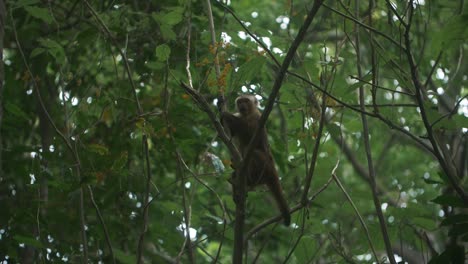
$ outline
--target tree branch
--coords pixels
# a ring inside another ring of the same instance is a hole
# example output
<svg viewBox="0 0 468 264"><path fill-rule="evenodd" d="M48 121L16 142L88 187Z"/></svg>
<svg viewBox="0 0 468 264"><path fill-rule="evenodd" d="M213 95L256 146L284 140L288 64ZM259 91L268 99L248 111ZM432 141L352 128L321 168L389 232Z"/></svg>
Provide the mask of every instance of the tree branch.
<svg viewBox="0 0 468 264"><path fill-rule="evenodd" d="M252 158L254 146L253 142L257 142L261 131L265 125L267 119L273 108L276 99L290 64L309 27L323 2L323 0L315 0L313 5L287 53L285 58L276 76L274 84L263 112L253 135L247 148L244 160L249 160ZM243 243L243 226L244 228L243 210L245 206L245 194L246 196L245 184L239 184L236 189L238 189L238 196L239 200L237 204L236 211L235 236L234 256L233 263L237 264L242 263ZM242 169L238 171L238 176L239 183L245 183L245 179L243 179L247 172L247 162L243 162ZM237 218L239 215L240 219Z"/></svg>
<svg viewBox="0 0 468 264"><path fill-rule="evenodd" d="M435 155L442 169L446 175L449 181L451 186L462 200L466 206L468 203L468 196L461 186L459 179L456 172L453 168L448 165L440 149L427 115L426 109L424 104L423 89L422 85L419 80L417 67L415 64L413 56L411 52L410 30L411 28L414 8L413 5L413 1L410 1L409 4L408 24L405 30L404 35L404 40L406 48L406 54L408 62L410 67L411 73L411 78L416 91L416 99L420 109L421 118L426 129L427 135L430 142L432 146L434 155Z"/></svg>
<svg viewBox="0 0 468 264"><path fill-rule="evenodd" d="M368 123L367 116L361 113L361 117L363 129L363 137L367 161L370 183L370 187L371 187L374 205L379 221L380 226L388 258L391 264L396 264L396 261L393 252L391 243L388 232L385 218L383 214L380 200L378 195L377 188L375 171L370 144ZM361 57L359 31L360 24L356 24L356 29L355 46L357 62L357 69L359 78L362 78L361 61ZM361 85L359 88L359 101L361 106L361 110L365 110L365 95L364 89ZM375 79L377 74L374 62L373 65L373 75L372 84L375 85ZM359 1L356 1L356 14L359 14ZM369 7L372 14L373 11L372 0L369 1L370 6ZM371 56L374 57L375 55L372 48ZM378 113L378 109L374 108L374 112ZM373 99L375 100L375 94L373 94ZM372 58L373 63L376 58ZM375 261L378 261L377 257Z"/></svg>

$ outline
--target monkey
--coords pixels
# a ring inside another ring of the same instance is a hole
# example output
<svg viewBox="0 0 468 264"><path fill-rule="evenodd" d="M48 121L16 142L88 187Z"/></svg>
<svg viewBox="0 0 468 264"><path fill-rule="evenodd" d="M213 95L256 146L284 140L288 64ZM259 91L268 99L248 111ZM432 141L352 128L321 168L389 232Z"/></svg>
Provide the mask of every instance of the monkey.
<svg viewBox="0 0 468 264"><path fill-rule="evenodd" d="M276 171L274 160L268 142L266 128L261 128L259 137L257 141L253 143L253 154L251 159L247 163L247 185L248 189L252 189L257 186L262 185L266 185L274 198L283 217L283 221L286 226L290 226L290 210L286 200L283 194L277 170ZM254 131L257 129L261 113L258 108L258 101L254 95L242 95L235 99L235 104L238 112L233 114L226 111L221 111L221 122L228 131L232 139L234 144L238 149L242 157L245 157L250 140L254 135ZM235 171L232 175L235 176Z"/></svg>

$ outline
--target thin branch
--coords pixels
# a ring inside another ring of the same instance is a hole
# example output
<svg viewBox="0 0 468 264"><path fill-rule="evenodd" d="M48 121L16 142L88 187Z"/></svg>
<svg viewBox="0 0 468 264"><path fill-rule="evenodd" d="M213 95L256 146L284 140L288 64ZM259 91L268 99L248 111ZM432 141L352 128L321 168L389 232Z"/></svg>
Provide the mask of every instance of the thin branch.
<svg viewBox="0 0 468 264"><path fill-rule="evenodd" d="M163 116L169 135L171 143L175 146L174 151L176 158L176 175L178 176L181 190L182 194L182 200L183 212L184 220L183 218L184 225L183 230L185 237L185 239L179 252L176 258L179 262L184 252L187 248L188 256L188 262L193 264L195 261L195 257L192 242L190 237L191 221L192 211L190 202L187 201L187 196L185 188L184 177L185 172L183 168L185 164L179 150L175 139L171 129L170 130L169 112L170 98L170 94L168 90L168 78L169 66L170 65L166 64L166 73L164 77L164 107Z"/></svg>
<svg viewBox="0 0 468 264"><path fill-rule="evenodd" d="M262 47L268 55L274 62L277 66L281 67L281 63L275 57L271 50L269 50L265 43L260 40L256 35L252 33L230 8L224 5L222 5L225 10L228 11L241 26L245 30L248 35L254 39L256 43ZM299 79L307 83L318 90L334 100L340 104L356 112L361 113L362 111L360 108L346 103L338 98L332 94L324 90L323 88L304 77L296 73L286 70L286 73ZM378 117L372 113L368 112L364 112L368 116Z"/></svg>
<svg viewBox="0 0 468 264"><path fill-rule="evenodd" d="M295 251L300 242L303 237L305 233L306 223L307 217L308 219L309 214L308 207L306 210L306 211L301 214L302 217L300 225L300 231L299 235L291 248L290 248L288 253L286 257L283 262L283 263L287 263ZM307 205L307 206L310 204L309 200Z"/></svg>
<svg viewBox="0 0 468 264"><path fill-rule="evenodd" d="M257 44L259 44L262 48L269 56L274 62L277 66L280 66L281 64L276 58L272 52L263 41L260 40L256 35L252 33L241 19L236 15L234 11L227 6L228 5L221 4L222 7L229 13L233 16L233 17L249 36L253 38Z"/></svg>
<svg viewBox="0 0 468 264"><path fill-rule="evenodd" d="M352 79L357 80L366 84L371 85L371 87L378 88L384 90L389 91L393 93L402 94L410 96L414 96L414 94L408 93L408 92L392 90L393 89L388 88L378 85L374 84L356 76L351 76L353 75L349 76ZM372 43L371 41L370 43Z"/></svg>
<svg viewBox="0 0 468 264"><path fill-rule="evenodd" d="M190 70L191 64L190 58L191 42L192 23L191 22L192 17L191 8L191 1L189 1L188 4L188 13L187 26L188 30L187 34L187 38L186 61L186 65L185 69L187 74L189 85L192 89L193 88L193 84L192 77Z"/></svg>
<svg viewBox="0 0 468 264"><path fill-rule="evenodd" d="M4 108L3 101L4 93L5 73L4 64L5 66L4 47L5 28L6 10L5 1L1 0L0 3L0 64L1 62L0 69L0 175L4 175L3 172L3 155L2 157L4 151L3 146L3 136L2 138L3 124Z"/></svg>
<svg viewBox="0 0 468 264"><path fill-rule="evenodd" d="M137 264L142 263L143 259L144 236L148 229L149 213L149 206L150 202L149 197L151 185L151 177L149 156L149 152L147 136L146 134L143 134L142 141L142 145L143 153L145 157L145 166L146 164L145 171L147 176L146 179L147 179L146 184L144 196L143 219L143 225L142 230L139 237L137 248Z"/></svg>
<svg viewBox="0 0 468 264"><path fill-rule="evenodd" d="M462 188L456 173L452 167L448 165L442 154L427 115L426 110L424 103L423 93L423 89L422 85L419 80L417 67L415 64L411 50L411 46L410 33L412 22L414 8L413 5L413 1L410 1L409 4L408 25L405 30L404 35L404 40L406 48L406 53L409 65L411 72L411 77L414 87L415 85L417 103L419 104L421 117L423 122L426 129L427 135L430 142L433 148L433 152L437 159L442 169L445 173L449 181L451 186L466 205L468 205L468 196L464 189Z"/></svg>
<svg viewBox="0 0 468 264"><path fill-rule="evenodd" d="M347 15L325 4L323 6L328 9L337 14L354 22L358 25L363 27L377 34L382 36L387 39L399 48L403 50L405 50L405 47L400 44L400 43L393 39L389 36L382 32L369 26L364 23L361 22L355 18Z"/></svg>
<svg viewBox="0 0 468 264"><path fill-rule="evenodd" d="M376 180L375 169L373 162L369 136L370 134L368 124L367 116L361 113L361 117L363 129L363 137L367 161L370 183L370 187L371 187L374 205L378 218L385 246L387 252L387 256L391 264L397 264L394 256L393 251L388 232L386 223L385 218L382 211L381 203L378 196ZM360 28L358 23L356 26L356 34L355 41L357 64L357 69L359 78L362 78L361 61L360 38L359 39ZM361 110L364 110L365 100L364 89L361 85L359 88L359 101L361 105ZM359 14L359 0L357 0L355 4L356 4L356 14ZM376 74L375 69L373 69L373 83ZM372 9L372 3L370 7ZM378 261L377 257L375 261ZM374 56L374 53L371 54Z"/></svg>
<svg viewBox="0 0 468 264"><path fill-rule="evenodd" d="M71 153L75 155L74 150L70 142L64 134L59 130L57 126L53 120L47 109L40 93L38 84L27 61L21 45L18 38L17 32L12 13L12 11L10 8L10 17L12 21L12 27L16 43L22 59L27 71L30 76L35 92L41 108L44 112L49 122L53 127L55 131L63 141Z"/></svg>
<svg viewBox="0 0 468 264"><path fill-rule="evenodd" d="M181 161L187 171L192 175L194 179L215 195L217 199L223 213L222 220L223 218L223 227L222 238L219 245L216 256L213 261L213 263L217 263L218 259L219 259L224 239L224 234L226 230L227 226L227 219L226 221L227 216L227 212L225 208L224 204L221 198L216 191L199 178L199 177L196 173L191 170L190 169L183 159L181 159Z"/></svg>
<svg viewBox="0 0 468 264"><path fill-rule="evenodd" d="M461 97L457 102L453 108L447 113L443 115L434 121L430 126L432 128L438 123L444 119L447 118L449 118L455 114L456 114L457 111L461 103L464 99L468 98L468 95L464 95L466 96Z"/></svg>
<svg viewBox="0 0 468 264"><path fill-rule="evenodd" d="M80 210L79 209L80 215L81 237L83 245L83 250L82 263L85 264L89 262L88 253L87 237L86 232L86 222L84 210L84 186L80 188L79 206Z"/></svg>
<svg viewBox="0 0 468 264"><path fill-rule="evenodd" d="M305 183L304 187L304 191L302 195L301 202L304 204L306 204L308 200L307 198L311 184L315 169L321 138L323 134L323 130L326 118L326 102L327 98L325 94L322 98L321 113L317 135L315 142L314 149L313 148L312 156L306 178L304 182Z"/></svg>
<svg viewBox="0 0 468 264"><path fill-rule="evenodd" d="M406 23L403 18L402 18L389 0L385 0L385 1L387 4L387 5L397 18L400 23L404 26L406 27L407 24Z"/></svg>
<svg viewBox="0 0 468 264"><path fill-rule="evenodd" d="M373 110L374 108L374 113L379 113L379 109L377 106L377 96L378 78L378 73L379 67L378 69L377 64L376 51L374 45L374 36L372 31L370 31L369 34L369 38L371 39L370 43L371 59L371 71L372 73L371 88L372 104L374 105ZM369 0L369 13L370 11L369 20L369 26L373 28L373 19L372 15L374 11L374 0ZM361 105L365 105L363 104L361 103ZM366 108L362 108L360 109L364 109ZM359 32L359 27L358 30Z"/></svg>
<svg viewBox="0 0 468 264"><path fill-rule="evenodd" d="M146 187L144 196L143 217L143 226L142 231L140 235L137 247L137 262L138 264L142 262L144 236L147 231L148 227L148 214L149 206L148 206L150 202L149 197L151 185L151 168L149 158L148 136L145 132L142 137L142 151L145 158L145 170L147 179L146 183ZM137 108L137 113L141 116L144 112L141 105L137 94L137 90L133 79L129 62L126 53L119 45L116 39L112 34L104 22L97 13L92 7L87 0L83 0L86 6L96 20L118 51L121 56L124 63L124 67L128 77L130 84L132 88L132 91Z"/></svg>
<svg viewBox="0 0 468 264"><path fill-rule="evenodd" d="M192 77L190 71L190 57L191 35L191 3L189 3L189 7L190 13L188 20L188 30L187 39L186 62L186 70L189 83L189 87L183 87L186 88L191 88L194 92ZM193 172L192 172L182 158L179 153L180 161L198 182L215 194L223 212L223 235L227 227L226 214L227 216L226 210L222 201L218 194L209 186L205 183ZM216 43L216 36L215 32L212 12L211 7L211 1L207 0L207 4L208 8L207 12L208 14L210 25L210 29L213 48ZM215 68L217 79L219 79L220 73L218 55L216 51L215 58ZM214 263L216 263L219 258L224 240L221 240L220 244L218 248ZM234 150L236 146L232 146ZM223 127L220 128L224 131ZM205 109L207 106L205 104Z"/></svg>
<svg viewBox="0 0 468 264"><path fill-rule="evenodd" d="M211 44L212 46L216 51L214 55L214 62L215 72L218 82L221 74L220 71L218 52L216 37L214 22L211 5L211 1L210 0L206 0L207 9L207 13L209 22L209 26L211 39Z"/></svg>
<svg viewBox="0 0 468 264"><path fill-rule="evenodd" d="M338 178L335 172L338 166L339 162L338 162L332 172L332 177L337 185L346 197L346 198L353 208L365 233L370 247L376 261L377 261L378 263L379 259L372 241L369 231L365 222L360 213L349 194L348 193L343 186L341 182Z"/></svg>
<svg viewBox="0 0 468 264"><path fill-rule="evenodd" d="M207 12L209 24L211 43L212 48L215 50L214 57L214 64L216 79L216 83L218 87L218 107L219 111L223 112L227 111L226 98L224 93L225 88L221 79L221 78L225 78L221 74L219 58L218 53L219 55L219 45L217 41L215 28L211 4L211 0L206 0ZM231 133L228 130L227 133ZM207 76L208 78L208 73Z"/></svg>
<svg viewBox="0 0 468 264"><path fill-rule="evenodd" d="M42 110L46 116L47 120L52 126L72 155L76 163L77 163L76 170L77 175L81 182L81 166L78 155L76 151L71 144L69 140L58 128L51 116L41 96L38 84L31 69L28 64L17 34L16 26L14 22L13 15L13 10L10 9L10 16L12 23L12 27L16 43L22 59L27 71L30 76L35 92L38 101ZM86 225L84 213L84 189L82 186L80 189L79 209L80 217L81 235L83 247L83 251L82 262L87 264L88 260L88 249L86 232L85 227Z"/></svg>
<svg viewBox="0 0 468 264"><path fill-rule="evenodd" d="M90 185L88 183L87 187L90 195L90 198L94 208L95 208L97 216L103 229L106 241L106 243L108 247L111 259L112 259L112 263L116 263L115 259L112 245L109 233L103 217L97 204L94 198L93 191Z"/></svg>
<svg viewBox="0 0 468 264"><path fill-rule="evenodd" d="M113 44L116 47L124 62L124 67L125 69L131 85L134 98L135 101L137 105L137 110L139 115L140 115L144 112L142 108L136 91L137 91L132 75L130 66L126 53L119 45L116 39L112 34L104 22L99 16L97 13L88 2L87 0L82 0L85 4L90 12L91 12L93 16L97 21L101 27Z"/></svg>
<svg viewBox="0 0 468 264"><path fill-rule="evenodd" d="M293 42L290 47L282 64L276 76L275 81L264 110L247 148L244 160L249 160L252 158L254 146L254 142L258 141L260 135L260 131L264 128L267 119L272 110L285 76L290 64L309 27L323 2L323 0L316 0L313 5ZM245 177L247 170L247 162L243 162L241 169L237 172L238 183L236 187L238 201L236 209L235 235L234 254L233 264L242 263L243 243L244 213L246 189L245 188Z"/></svg>
<svg viewBox="0 0 468 264"><path fill-rule="evenodd" d="M434 72L439 63L442 56L443 51L440 51L436 60L428 75L424 84L423 87L427 89L427 87L429 83L431 80L432 75Z"/></svg>
<svg viewBox="0 0 468 264"><path fill-rule="evenodd" d="M278 215L276 216L268 219L249 230L246 234L244 240L247 241L254 235L270 225L276 223L282 219L282 215ZM333 179L331 176L326 183L315 193L309 198L308 199L308 203L304 204L301 202L296 205L290 209L290 213L293 213L300 210L305 207L307 207L312 203L310 202L314 201L317 196L325 190L326 190Z"/></svg>
<svg viewBox="0 0 468 264"><path fill-rule="evenodd" d="M215 128L219 137L223 143L227 146L230 152L232 160L235 165L241 163L241 156L239 152L231 140L226 133L222 125L214 112L211 108L210 105L202 95L196 90L190 87L186 84L181 82L180 85L192 98L196 103L202 111L204 111L208 116Z"/></svg>

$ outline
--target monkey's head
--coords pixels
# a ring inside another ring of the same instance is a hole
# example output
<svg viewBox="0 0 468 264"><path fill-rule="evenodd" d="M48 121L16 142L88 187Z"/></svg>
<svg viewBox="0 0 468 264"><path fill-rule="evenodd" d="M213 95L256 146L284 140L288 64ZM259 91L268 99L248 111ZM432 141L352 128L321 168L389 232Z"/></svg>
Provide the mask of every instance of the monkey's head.
<svg viewBox="0 0 468 264"><path fill-rule="evenodd" d="M236 100L236 106L238 111L241 115L245 116L249 115L258 111L257 106L258 108L258 101L254 95L240 95Z"/></svg>

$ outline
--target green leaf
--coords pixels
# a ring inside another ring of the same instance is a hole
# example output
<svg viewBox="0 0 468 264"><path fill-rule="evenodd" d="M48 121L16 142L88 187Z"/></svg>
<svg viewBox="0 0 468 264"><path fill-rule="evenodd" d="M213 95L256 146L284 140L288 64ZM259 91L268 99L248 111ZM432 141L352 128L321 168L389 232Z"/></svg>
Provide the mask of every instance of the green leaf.
<svg viewBox="0 0 468 264"><path fill-rule="evenodd" d="M357 82L349 86L348 89L350 91L352 91L362 86L371 82L372 78L372 74L369 73L360 80Z"/></svg>
<svg viewBox="0 0 468 264"><path fill-rule="evenodd" d="M259 56L254 58L240 66L239 70L236 75L240 84L244 84L244 83L252 81L252 79L258 75L263 69L266 61L264 57L263 56Z"/></svg>
<svg viewBox="0 0 468 264"><path fill-rule="evenodd" d="M53 22L53 18L50 13L48 9L34 6L24 6L25 10L32 16L41 20L47 23L47 24L51 24Z"/></svg>
<svg viewBox="0 0 468 264"><path fill-rule="evenodd" d="M165 64L160 62L154 61L150 62L149 62L145 64L146 67L152 70L160 70L164 68L165 66Z"/></svg>
<svg viewBox="0 0 468 264"><path fill-rule="evenodd" d="M454 244L452 244L447 247L444 252L441 253L441 254L434 257L427 263L432 264L461 263L465 263L464 247Z"/></svg>
<svg viewBox="0 0 468 264"><path fill-rule="evenodd" d="M36 248L44 248L43 244L39 241L32 237L25 236L19 235L15 235L13 238L19 243L23 243L27 245L32 246Z"/></svg>
<svg viewBox="0 0 468 264"><path fill-rule="evenodd" d="M468 234L468 224L465 223L461 224L453 225L448 234L450 236L461 236L467 234Z"/></svg>
<svg viewBox="0 0 468 264"><path fill-rule="evenodd" d="M430 179L425 179L424 177L423 181L428 184L444 184L444 182Z"/></svg>
<svg viewBox="0 0 468 264"><path fill-rule="evenodd" d="M412 222L416 225L426 230L434 230L437 228L436 224L434 220L430 218L420 217L414 217Z"/></svg>
<svg viewBox="0 0 468 264"><path fill-rule="evenodd" d="M449 180L445 173L442 171L438 171L437 175L438 175L441 180L446 184L449 184Z"/></svg>
<svg viewBox="0 0 468 264"><path fill-rule="evenodd" d="M440 225L443 226L447 226L456 224L467 223L468 221L468 214L458 214L456 215L450 215L445 218L441 223Z"/></svg>
<svg viewBox="0 0 468 264"><path fill-rule="evenodd" d="M16 117L29 121L30 119L30 118L21 108L14 104L9 102L6 102L5 105L5 110Z"/></svg>
<svg viewBox="0 0 468 264"><path fill-rule="evenodd" d="M337 125L334 123L330 123L332 124L328 124L327 127L326 127L329 132L336 137L340 137L341 132L341 128Z"/></svg>
<svg viewBox="0 0 468 264"><path fill-rule="evenodd" d="M125 151L120 154L120 155L114 162L112 166L112 169L115 170L120 170L125 167L126 163L127 165L128 157L128 153L129 152Z"/></svg>
<svg viewBox="0 0 468 264"><path fill-rule="evenodd" d="M124 252L117 248L113 248L113 251L116 258L119 262L126 264L132 264L136 262L136 256L132 254L128 254Z"/></svg>
<svg viewBox="0 0 468 264"><path fill-rule="evenodd" d="M161 20L166 24L171 25L175 25L181 22L183 18L183 8L177 8L167 13L161 15Z"/></svg>
<svg viewBox="0 0 468 264"><path fill-rule="evenodd" d="M464 115L459 115L461 114L457 115L456 115L451 118L456 124L456 128L459 129L464 128L468 128L468 118Z"/></svg>
<svg viewBox="0 0 468 264"><path fill-rule="evenodd" d="M173 26L181 22L183 18L183 15L184 9L180 7L176 7L171 10L172 11L164 12L164 11L156 13L152 13L151 16L155 21L161 25L168 25Z"/></svg>
<svg viewBox="0 0 468 264"><path fill-rule="evenodd" d="M161 34L165 40L174 40L176 39L176 35L174 31L173 30L171 25L167 25L163 24L165 25L160 25Z"/></svg>
<svg viewBox="0 0 468 264"><path fill-rule="evenodd" d="M156 47L156 51L155 51L158 61L164 62L168 60L170 56L171 52L171 51L170 47L166 44L163 44Z"/></svg>
<svg viewBox="0 0 468 264"><path fill-rule="evenodd" d="M316 241L317 240L312 237L308 236L304 236L300 241L297 246L296 250L294 251L294 255L297 259L297 263L306 263L310 262L311 258L314 254L316 247Z"/></svg>
<svg viewBox="0 0 468 264"><path fill-rule="evenodd" d="M45 52L46 50L44 48L40 47L38 48L33 49L33 50L30 55L30 58L33 58Z"/></svg>
<svg viewBox="0 0 468 264"><path fill-rule="evenodd" d="M65 55L65 51L62 46L62 45L55 41L51 39L42 39L42 38L38 40L39 42L48 52L50 54L60 63L64 63L65 61L66 56Z"/></svg>
<svg viewBox="0 0 468 264"><path fill-rule="evenodd" d="M433 38L433 44L432 42L433 51L438 53L442 49L446 50L447 49L457 46L468 38L468 14L464 14L456 16L452 16L448 22L441 28L438 28L437 31L432 34Z"/></svg>
<svg viewBox="0 0 468 264"><path fill-rule="evenodd" d="M92 152L96 153L100 155L107 155L109 152L108 148L106 146L98 144L91 144L89 145L88 146L88 150Z"/></svg>
<svg viewBox="0 0 468 264"><path fill-rule="evenodd" d="M441 195L432 200L432 202L442 205L446 205L454 207L464 207L464 205L463 201L461 201L459 197L452 195L448 194L445 194Z"/></svg>

